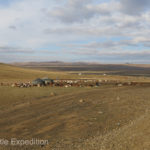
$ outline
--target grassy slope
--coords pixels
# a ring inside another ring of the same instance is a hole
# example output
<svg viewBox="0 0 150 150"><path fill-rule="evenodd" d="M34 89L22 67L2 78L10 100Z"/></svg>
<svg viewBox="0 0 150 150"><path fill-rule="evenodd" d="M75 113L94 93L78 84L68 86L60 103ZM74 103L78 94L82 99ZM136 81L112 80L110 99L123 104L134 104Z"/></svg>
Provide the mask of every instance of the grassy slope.
<svg viewBox="0 0 150 150"><path fill-rule="evenodd" d="M59 78L70 78L70 75L66 74L68 73L59 72L43 71L34 70L21 68L9 65L3 64L0 63L0 82L3 81L7 82L8 81L25 81L32 80L36 78L43 77L49 77L54 79ZM75 76L76 75L72 76L75 77Z"/></svg>

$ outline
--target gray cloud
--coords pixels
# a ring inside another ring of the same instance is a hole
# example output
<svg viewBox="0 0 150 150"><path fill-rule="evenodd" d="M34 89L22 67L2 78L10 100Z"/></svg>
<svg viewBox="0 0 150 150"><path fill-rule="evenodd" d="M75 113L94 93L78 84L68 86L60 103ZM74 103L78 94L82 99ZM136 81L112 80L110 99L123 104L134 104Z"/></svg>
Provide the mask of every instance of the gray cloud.
<svg viewBox="0 0 150 150"><path fill-rule="evenodd" d="M94 26L90 26L90 23L89 26L69 26L53 28L49 29L51 28L44 29L43 32L46 34L54 34L59 36L60 38L63 35L69 35L67 34L74 36L74 35L91 37L93 36L97 37L96 36L100 37L105 36L103 37L108 36L124 36L124 30L120 30L120 28L116 26L113 27L108 24L104 27L105 26L100 27Z"/></svg>
<svg viewBox="0 0 150 150"><path fill-rule="evenodd" d="M139 43L143 44L145 43L137 41L133 39L131 40L123 40L117 41L109 40L102 42L90 42L86 44L74 44L62 45L66 47L66 48L73 49L74 49L78 51L90 51L90 49L92 53L94 49L97 50L104 50L109 51L114 50L118 51L119 50L123 50L124 47L131 46L135 48L136 46L137 48ZM149 45L146 46L149 47Z"/></svg>
<svg viewBox="0 0 150 150"><path fill-rule="evenodd" d="M2 46L0 46L0 53L24 53L28 54L36 52L35 51L31 49L28 49L16 47Z"/></svg>
<svg viewBox="0 0 150 150"><path fill-rule="evenodd" d="M121 8L124 13L132 15L138 15L145 10L149 8L150 1L148 0L120 0L121 4Z"/></svg>
<svg viewBox="0 0 150 150"><path fill-rule="evenodd" d="M126 62L135 63L150 63L150 52L148 51L135 51L133 52L132 50L124 51L106 51L90 50L92 49L88 50L86 48L86 51L72 51L68 52L70 51L67 52L70 53L74 55L84 56L88 58L90 59L88 60L94 60L99 62L110 63L108 62L113 63L111 62L116 63L128 63Z"/></svg>
<svg viewBox="0 0 150 150"><path fill-rule="evenodd" d="M10 28L8 29L15 30L18 28L16 26L12 25L8 27Z"/></svg>
<svg viewBox="0 0 150 150"><path fill-rule="evenodd" d="M82 22L86 20L90 19L96 15L98 14L101 15L109 15L110 13L110 11L109 10L102 7L97 6L92 4L92 0L68 0L64 7L57 7L53 10L48 13L48 16L52 16L63 22L67 23Z"/></svg>
<svg viewBox="0 0 150 150"><path fill-rule="evenodd" d="M143 57L142 56L146 57L146 56L150 57L150 52L148 51L135 51L129 50L131 51L127 50L129 51L112 51L106 52L106 51L92 50L94 51L90 50L88 52L88 50L86 51L70 51L70 53L76 54L74 53L81 55L79 54L86 55L93 55L97 56L95 55L104 56L127 56L132 57L130 56L135 56L135 57L139 56Z"/></svg>

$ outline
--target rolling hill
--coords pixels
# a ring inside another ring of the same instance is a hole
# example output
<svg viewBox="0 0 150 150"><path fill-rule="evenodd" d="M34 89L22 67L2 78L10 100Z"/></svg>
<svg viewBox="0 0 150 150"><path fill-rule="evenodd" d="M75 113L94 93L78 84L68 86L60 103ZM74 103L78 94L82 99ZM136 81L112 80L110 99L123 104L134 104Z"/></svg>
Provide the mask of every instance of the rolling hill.
<svg viewBox="0 0 150 150"><path fill-rule="evenodd" d="M7 82L13 81L17 81L15 82L22 81L28 81L32 80L36 78L45 77L54 78L52 79L59 78L70 78L70 75L66 74L68 73L60 72L61 71L57 72L47 71L35 70L26 68L22 68L17 66L12 66L14 65L0 63L0 81L9 81ZM73 75L73 77L75 76L77 75Z"/></svg>

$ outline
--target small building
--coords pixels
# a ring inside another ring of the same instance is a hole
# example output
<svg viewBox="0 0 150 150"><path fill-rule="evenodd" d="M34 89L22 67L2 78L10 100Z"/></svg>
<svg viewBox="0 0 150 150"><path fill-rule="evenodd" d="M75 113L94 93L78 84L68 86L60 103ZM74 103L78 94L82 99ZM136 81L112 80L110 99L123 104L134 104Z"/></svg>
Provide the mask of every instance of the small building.
<svg viewBox="0 0 150 150"><path fill-rule="evenodd" d="M55 82L51 79L46 77L47 78L42 78L43 82L44 80L45 85L49 85L54 83Z"/></svg>
<svg viewBox="0 0 150 150"><path fill-rule="evenodd" d="M38 78L32 81L32 83L33 86L44 86L45 84L45 83L42 79Z"/></svg>

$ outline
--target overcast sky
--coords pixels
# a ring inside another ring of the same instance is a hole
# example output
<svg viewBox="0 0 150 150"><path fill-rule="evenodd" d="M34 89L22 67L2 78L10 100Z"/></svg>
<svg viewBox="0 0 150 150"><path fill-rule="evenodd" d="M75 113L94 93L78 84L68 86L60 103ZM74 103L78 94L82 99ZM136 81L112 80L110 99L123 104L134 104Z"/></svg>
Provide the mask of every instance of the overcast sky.
<svg viewBox="0 0 150 150"><path fill-rule="evenodd" d="M0 62L10 62L33 61L74 61L72 62L79 61L107 63L150 63L150 0L0 0Z"/></svg>

